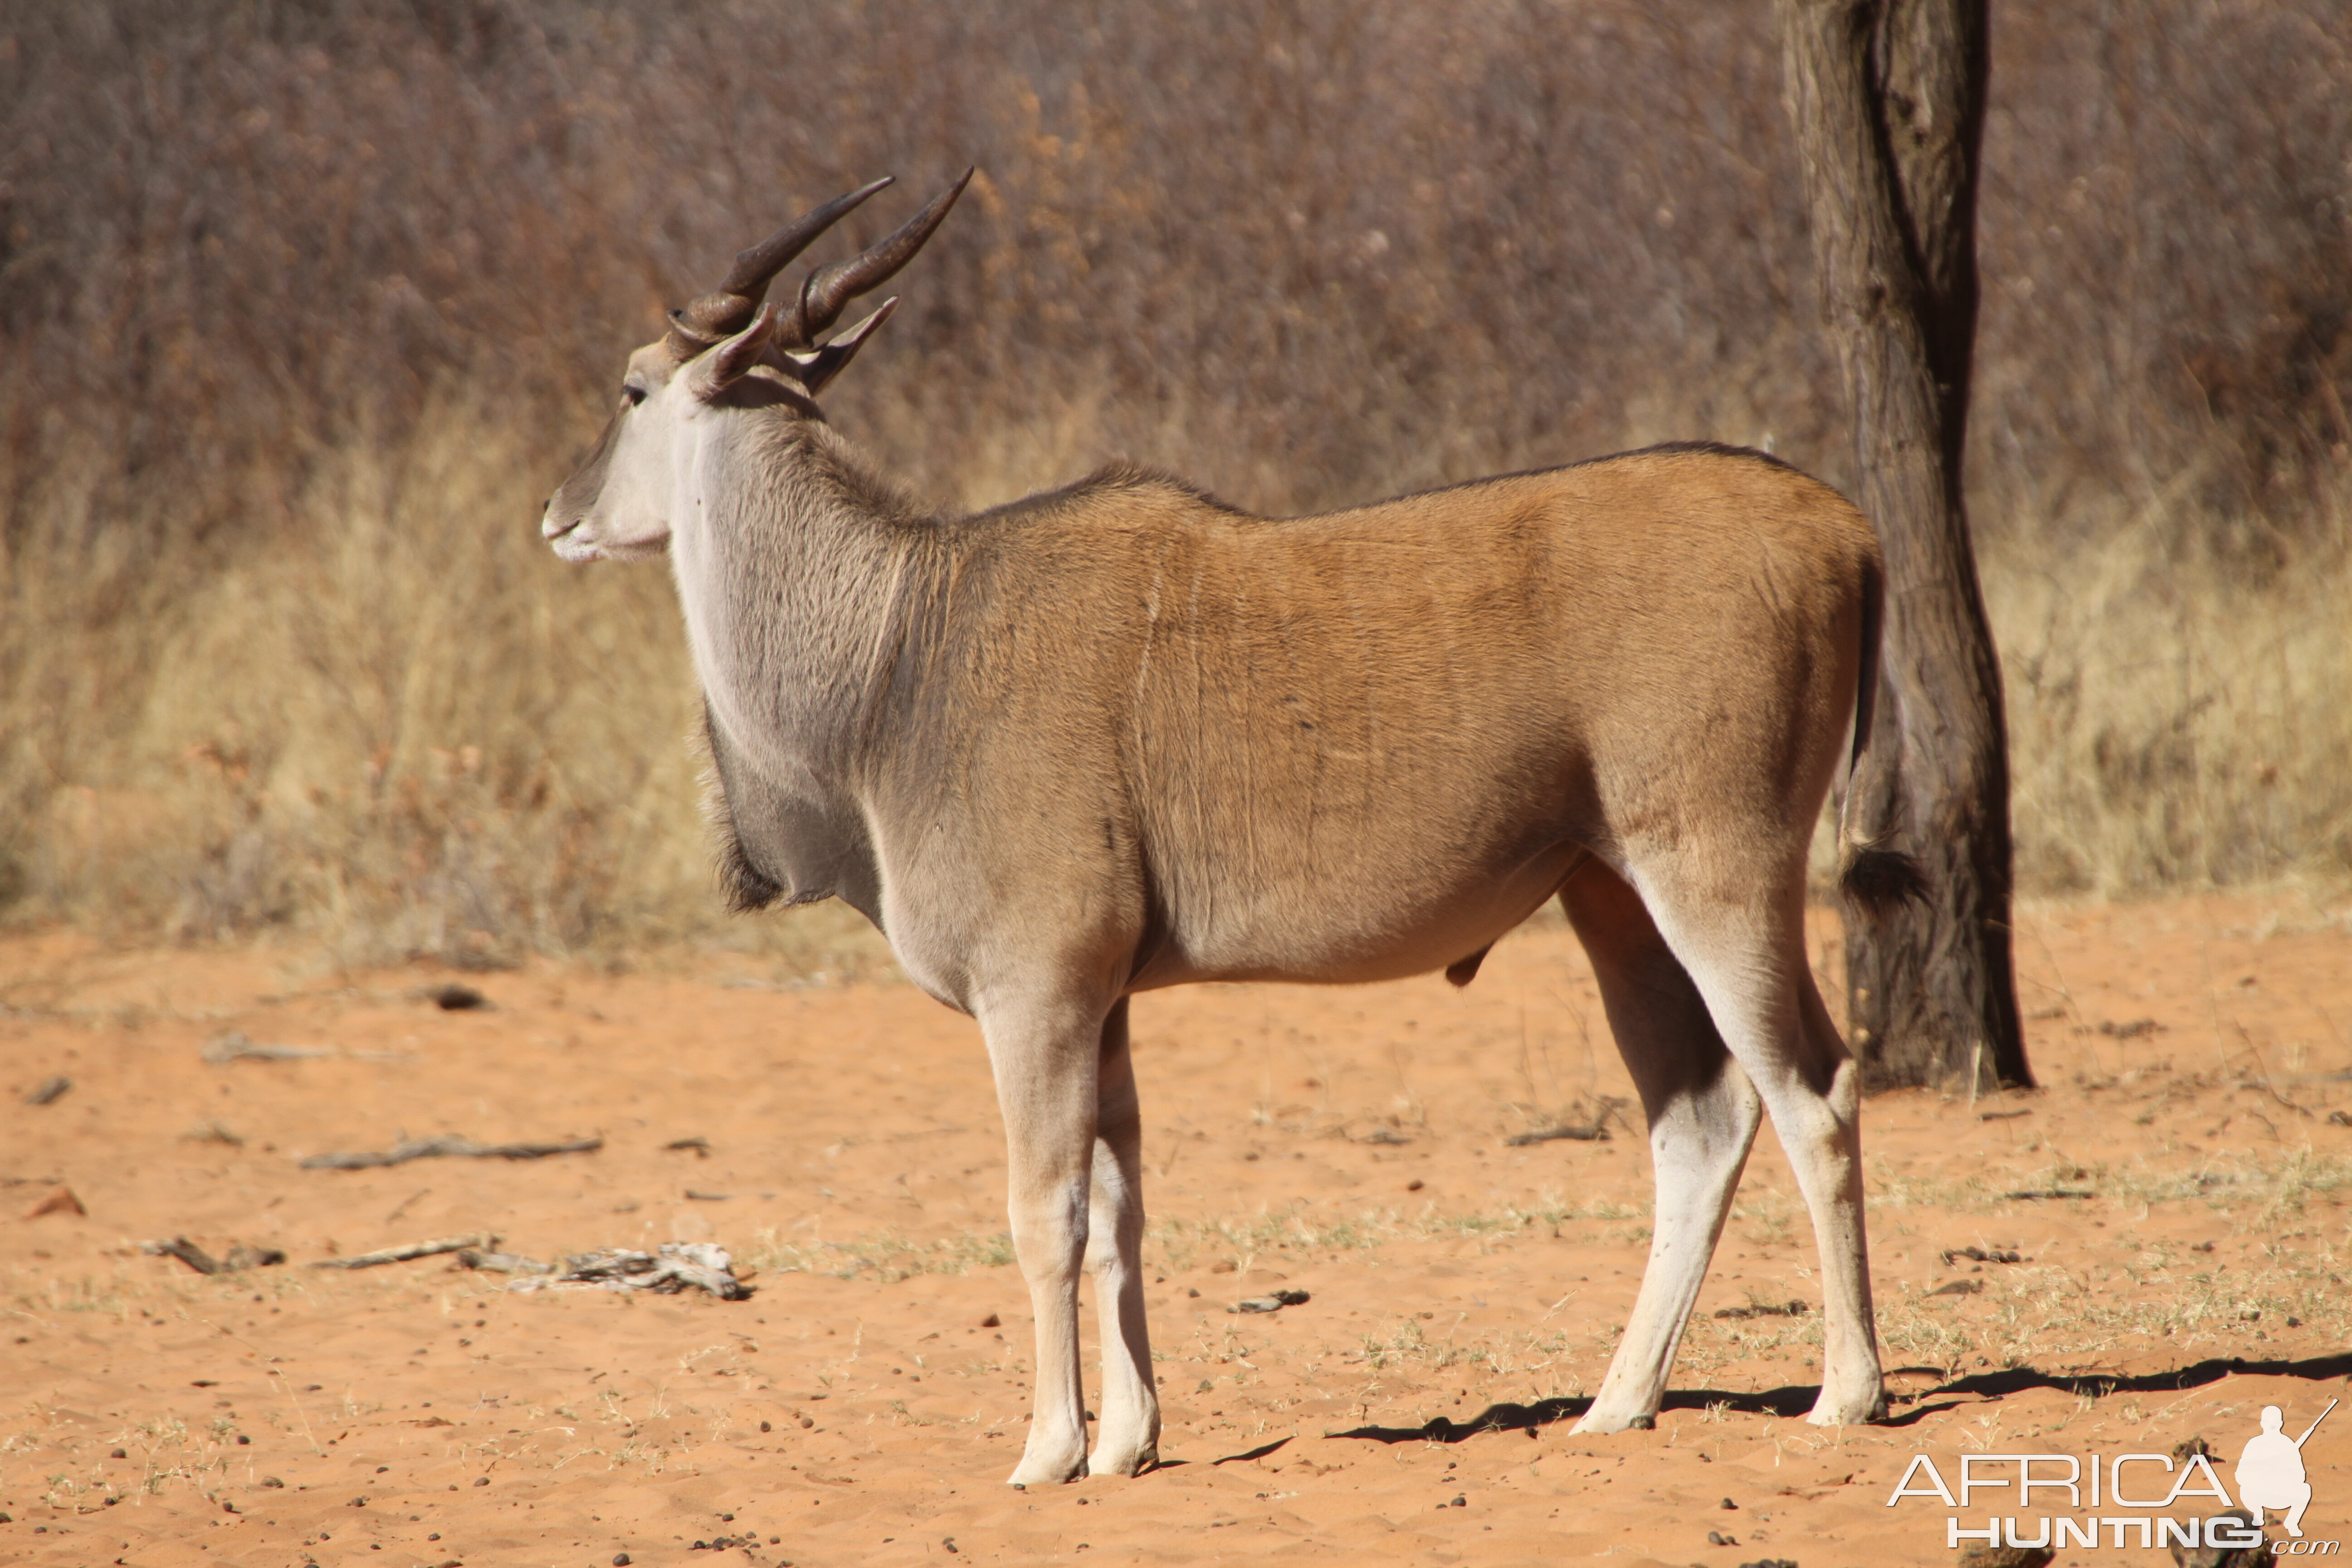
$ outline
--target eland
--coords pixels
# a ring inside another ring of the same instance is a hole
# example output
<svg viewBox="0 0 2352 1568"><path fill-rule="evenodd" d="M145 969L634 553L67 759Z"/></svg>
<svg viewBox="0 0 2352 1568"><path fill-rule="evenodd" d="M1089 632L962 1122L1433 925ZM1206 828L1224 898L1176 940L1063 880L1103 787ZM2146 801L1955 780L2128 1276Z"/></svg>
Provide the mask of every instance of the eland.
<svg viewBox="0 0 2352 1568"><path fill-rule="evenodd" d="M816 400L896 305L828 337L848 302L893 277L946 217L970 172L895 234L807 276L788 306L765 301L772 279L887 179L826 203L738 258L720 287L672 314L666 336L631 354L611 423L545 509L542 534L568 562L668 556L704 699L724 886L739 910L839 897L879 927L912 983L980 1023L1007 1132L1010 1226L1035 1316L1035 1404L1015 1484L1153 1466L1161 1424L1142 1296L1139 1112L1128 1013L1136 993L1199 981L1358 984L1439 972L1465 985L1496 941L1556 897L1590 956L1613 1034L1646 1111L1655 1181L1653 1244L1629 1324L1579 1431L1650 1426L1760 1119L1768 1111L1811 1211L1824 1294L1823 1378L1812 1422L1863 1423L1885 1409L1864 1241L1858 1072L1812 982L1803 934L1807 847L1832 785L1867 760L1884 572L1872 526L1834 491L1763 453L1676 444L1288 520L1255 517L1174 478L1128 466L969 516L925 507L833 429ZM1910 866L1840 826L1842 876L1864 905L1913 892ZM1077 1325L1081 1273L1095 1276L1102 1351L1099 1432L1088 1455Z"/></svg>

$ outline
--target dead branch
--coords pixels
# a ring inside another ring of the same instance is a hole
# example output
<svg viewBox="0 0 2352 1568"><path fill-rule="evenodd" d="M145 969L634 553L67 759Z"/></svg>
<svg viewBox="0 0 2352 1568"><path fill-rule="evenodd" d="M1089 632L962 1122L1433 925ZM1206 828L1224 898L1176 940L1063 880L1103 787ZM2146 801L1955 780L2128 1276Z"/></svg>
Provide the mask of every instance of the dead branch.
<svg viewBox="0 0 2352 1568"><path fill-rule="evenodd" d="M168 1239L142 1241L137 1245L142 1253L153 1256L176 1258L199 1274L210 1276L223 1271L220 1263L182 1237Z"/></svg>
<svg viewBox="0 0 2352 1568"><path fill-rule="evenodd" d="M230 1031L215 1037L203 1047L200 1058L207 1063L220 1065L240 1060L293 1060L320 1058L337 1054L330 1047L257 1044L242 1031Z"/></svg>
<svg viewBox="0 0 2352 1568"><path fill-rule="evenodd" d="M385 1248L348 1258L316 1260L309 1266L318 1268L357 1269L469 1249L495 1247L500 1237L491 1233L473 1233Z"/></svg>
<svg viewBox="0 0 2352 1568"><path fill-rule="evenodd" d="M1507 1146L1520 1147L1553 1141L1608 1141L1610 1137L1607 1124L1627 1102L1618 1097L1601 1097L1591 1120L1580 1124L1564 1124L1511 1136L1506 1140Z"/></svg>
<svg viewBox="0 0 2352 1568"><path fill-rule="evenodd" d="M482 1144L459 1135L445 1135L432 1138L403 1140L389 1151L330 1152L310 1156L299 1162L302 1169L365 1169L396 1165L425 1157L498 1158L512 1160L536 1159L557 1154L596 1152L604 1145L601 1136L564 1141Z"/></svg>
<svg viewBox="0 0 2352 1568"><path fill-rule="evenodd" d="M2013 1264L2024 1261L2021 1253L2013 1249L1986 1248L1972 1245L1967 1247L1944 1250L1940 1256L1944 1266L1948 1267L1958 1259L1967 1259L1981 1263L1986 1262Z"/></svg>
<svg viewBox="0 0 2352 1568"><path fill-rule="evenodd" d="M1805 1315L1809 1310L1807 1303L1801 1300L1793 1300L1785 1303L1752 1303L1748 1305L1717 1310L1713 1315L1717 1320L1747 1321L1758 1318L1777 1316L1798 1317Z"/></svg>
<svg viewBox="0 0 2352 1568"><path fill-rule="evenodd" d="M201 1275L210 1276L283 1264L287 1255L278 1248L257 1248L240 1244L233 1246L224 1259L215 1259L184 1237L138 1242L138 1250L145 1255L175 1258Z"/></svg>

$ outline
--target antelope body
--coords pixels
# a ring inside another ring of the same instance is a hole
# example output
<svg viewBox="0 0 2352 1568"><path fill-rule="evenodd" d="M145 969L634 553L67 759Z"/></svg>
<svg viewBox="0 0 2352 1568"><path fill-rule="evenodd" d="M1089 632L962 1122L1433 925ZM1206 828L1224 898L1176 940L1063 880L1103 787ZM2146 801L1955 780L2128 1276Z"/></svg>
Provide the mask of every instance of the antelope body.
<svg viewBox="0 0 2352 1568"><path fill-rule="evenodd" d="M1011 1227L1037 1321L1035 1409L1015 1483L1137 1471L1156 1461L1160 1422L1140 1287L1139 1122L1127 1010L1134 992L1202 980L1373 981L1442 970L1465 984L1488 945L1556 895L1591 955L1612 1026L1647 1112L1657 1181L1653 1247L1631 1322L1580 1430L1649 1424L1763 1110L1769 1109L1811 1211L1825 1282L1825 1374L1813 1421L1862 1422L1884 1409L1864 1240L1856 1070L1812 985L1801 931L1809 837L1874 685L1880 555L1869 523L1829 489L1760 454L1687 445L1476 482L1318 517L1263 520L1165 477L1123 468L976 516L943 517L917 507L830 428L812 399L890 309L820 347L843 302L895 272L942 218L961 184L887 242L812 276L789 310L758 303L771 276L872 185L781 232L631 360L623 404L589 461L550 501L542 530L568 560L668 552L704 689L729 889L739 908L840 896L877 923L915 984L981 1022L1008 1132ZM1100 1433L1087 1458L1076 1320L1080 1270L1095 1273L1104 1358Z"/></svg>

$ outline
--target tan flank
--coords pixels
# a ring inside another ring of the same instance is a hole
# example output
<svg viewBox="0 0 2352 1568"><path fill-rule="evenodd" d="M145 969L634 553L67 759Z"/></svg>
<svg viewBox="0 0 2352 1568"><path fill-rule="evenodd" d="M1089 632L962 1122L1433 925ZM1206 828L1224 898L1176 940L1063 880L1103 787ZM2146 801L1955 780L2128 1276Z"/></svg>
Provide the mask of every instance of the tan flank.
<svg viewBox="0 0 2352 1568"><path fill-rule="evenodd" d="M1880 554L1870 524L1832 490L1760 453L1673 446L1286 521L1248 516L1171 478L1124 468L971 517L924 510L833 431L813 400L891 308L823 342L845 303L898 270L945 215L961 183L880 247L815 272L786 309L761 303L772 275L874 186L826 205L756 249L629 362L621 404L592 457L548 504L543 532L569 561L669 554L707 704L730 889L743 908L839 896L877 922L917 985L981 1022L1008 1132L1012 1233L1037 1318L1034 1414L1014 1482L1045 1482L1153 1464L1160 1424L1142 1300L1139 1108L1127 1025L1133 993L1195 981L1363 982L1442 970L1466 984L1488 946L1556 895L1591 956L1612 1028L1646 1106L1656 1173L1654 1243L1632 1320L1581 1430L1612 1431L1651 1420L1757 1127L1768 1109L1811 1207L1826 1292L1822 1424L1866 1421L1883 1406L1864 1239L1856 1071L1814 987L1801 934L1807 842L1874 680ZM1088 1458L1076 1321L1080 1269L1096 1273L1104 1350L1099 1435ZM1899 891L1899 867L1854 879Z"/></svg>

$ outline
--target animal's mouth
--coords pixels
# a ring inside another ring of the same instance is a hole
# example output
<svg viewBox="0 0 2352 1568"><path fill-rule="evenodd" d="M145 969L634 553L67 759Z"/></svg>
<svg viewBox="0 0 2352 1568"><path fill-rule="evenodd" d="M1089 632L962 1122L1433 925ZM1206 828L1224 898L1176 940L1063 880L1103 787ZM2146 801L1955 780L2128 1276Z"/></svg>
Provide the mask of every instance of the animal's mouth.
<svg viewBox="0 0 2352 1568"><path fill-rule="evenodd" d="M585 563L602 558L604 552L593 541L582 537L580 531L581 519L576 518L558 527L551 507L542 519L541 531L559 557L571 563Z"/></svg>

